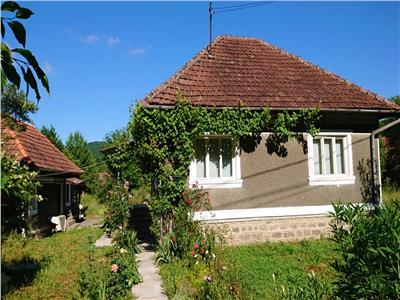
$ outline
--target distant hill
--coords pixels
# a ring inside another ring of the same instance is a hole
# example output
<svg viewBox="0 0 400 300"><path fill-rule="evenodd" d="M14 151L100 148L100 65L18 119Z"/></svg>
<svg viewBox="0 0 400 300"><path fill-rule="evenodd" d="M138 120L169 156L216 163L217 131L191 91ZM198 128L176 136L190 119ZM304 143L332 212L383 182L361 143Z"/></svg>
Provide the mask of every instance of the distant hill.
<svg viewBox="0 0 400 300"><path fill-rule="evenodd" d="M106 147L107 145L107 143L103 141L96 141L88 143L89 148L97 162L103 160L103 154L99 151L102 149Z"/></svg>

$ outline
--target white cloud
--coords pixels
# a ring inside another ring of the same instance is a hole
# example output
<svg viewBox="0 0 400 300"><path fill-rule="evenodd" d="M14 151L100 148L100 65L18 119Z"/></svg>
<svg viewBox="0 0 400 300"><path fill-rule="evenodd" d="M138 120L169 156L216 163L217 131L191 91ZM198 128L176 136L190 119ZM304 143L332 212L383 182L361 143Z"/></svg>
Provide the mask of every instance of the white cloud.
<svg viewBox="0 0 400 300"><path fill-rule="evenodd" d="M46 62L48 61L44 62L43 69L46 74L49 75L54 73L54 69L52 65L51 66L50 62Z"/></svg>
<svg viewBox="0 0 400 300"><path fill-rule="evenodd" d="M109 37L108 37L107 41L107 45L110 47L114 46L121 43L121 40L117 37L111 36Z"/></svg>
<svg viewBox="0 0 400 300"><path fill-rule="evenodd" d="M137 56L144 55L147 51L147 49L139 47L137 48L133 48L129 50L129 54L133 56Z"/></svg>
<svg viewBox="0 0 400 300"><path fill-rule="evenodd" d="M93 44L98 42L100 39L97 35L93 34L89 34L91 35L84 36L82 39L85 43L89 44Z"/></svg>

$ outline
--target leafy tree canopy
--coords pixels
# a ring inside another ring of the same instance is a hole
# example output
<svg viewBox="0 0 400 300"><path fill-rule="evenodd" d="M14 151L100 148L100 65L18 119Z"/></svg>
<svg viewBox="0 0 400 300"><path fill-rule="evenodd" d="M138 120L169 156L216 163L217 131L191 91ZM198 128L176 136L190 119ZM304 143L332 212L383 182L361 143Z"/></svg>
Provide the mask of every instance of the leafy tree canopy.
<svg viewBox="0 0 400 300"><path fill-rule="evenodd" d="M61 139L53 125L48 126L50 127L44 126L42 126L41 130L40 130L42 134L48 138L52 144L53 144L61 151L63 151L64 147L64 145Z"/></svg>
<svg viewBox="0 0 400 300"><path fill-rule="evenodd" d="M36 104L28 100L23 92L17 90L16 86L11 84L5 83L1 88L1 107L2 121L9 127L13 129L21 129L14 120L18 120L26 122L31 122L29 114L34 113L39 109Z"/></svg>
<svg viewBox="0 0 400 300"><path fill-rule="evenodd" d="M41 84L48 94L50 92L49 83L46 75L39 65L35 57L30 50L26 49L26 31L23 25L20 21L28 19L33 15L32 11L19 5L19 4L13 1L6 1L1 4L1 33L3 41L1 43L1 82L2 86L8 81L13 84L19 89L21 84L21 74L22 76L22 80L26 82L26 94L28 95L30 87L35 91L37 101L41 99L37 79L41 82ZM22 45L22 48L10 48L10 41L5 42L6 34L6 29L5 24L7 24L18 44Z"/></svg>
<svg viewBox="0 0 400 300"><path fill-rule="evenodd" d="M76 132L69 135L66 142L64 149L64 154L80 167L84 169L83 178L87 187L89 188L90 192L94 192L96 189L98 174L98 169L96 165L96 162L90 150L89 149L87 141L84 138L80 132Z"/></svg>

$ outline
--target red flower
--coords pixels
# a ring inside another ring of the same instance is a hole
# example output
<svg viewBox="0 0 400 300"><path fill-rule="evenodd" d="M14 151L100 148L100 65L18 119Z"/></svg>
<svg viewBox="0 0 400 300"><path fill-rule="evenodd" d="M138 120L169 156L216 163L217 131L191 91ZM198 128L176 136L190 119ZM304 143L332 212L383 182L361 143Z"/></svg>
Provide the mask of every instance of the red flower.
<svg viewBox="0 0 400 300"><path fill-rule="evenodd" d="M193 204L193 203L192 199L190 199L186 200L186 202L187 206L191 207Z"/></svg>
<svg viewBox="0 0 400 300"><path fill-rule="evenodd" d="M199 244L197 243L194 244L194 249L198 249L199 248Z"/></svg>
<svg viewBox="0 0 400 300"><path fill-rule="evenodd" d="M193 256L195 256L196 252L195 254L195 251L192 251L191 254Z"/></svg>

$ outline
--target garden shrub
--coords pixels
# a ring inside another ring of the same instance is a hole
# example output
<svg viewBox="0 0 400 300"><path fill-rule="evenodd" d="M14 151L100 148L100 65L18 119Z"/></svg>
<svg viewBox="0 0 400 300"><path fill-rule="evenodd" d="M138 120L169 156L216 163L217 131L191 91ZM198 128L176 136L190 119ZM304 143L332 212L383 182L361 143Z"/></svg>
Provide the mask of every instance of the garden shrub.
<svg viewBox="0 0 400 300"><path fill-rule="evenodd" d="M157 263L162 265L168 263L174 269L175 265L183 271L168 279L172 281L169 286L175 286L168 291L169 295L181 299L223 299L238 298L240 290L237 283L235 270L232 264L228 262L225 253L225 246L223 237L215 230L202 224L198 221L193 221L193 214L197 211L208 210L211 208L208 194L195 186L192 189L187 189L182 193L183 201L174 210L173 217L170 221L169 231L162 237L158 246L157 259Z"/></svg>
<svg viewBox="0 0 400 300"><path fill-rule="evenodd" d="M127 250L128 252L132 254L136 254L140 252L139 241L136 231L131 229L125 229L121 230L117 230L114 232L113 241L116 243L119 248Z"/></svg>
<svg viewBox="0 0 400 300"><path fill-rule="evenodd" d="M119 229L125 229L127 225L129 218L129 212L131 195L129 192L129 182L125 181L123 184L121 181L117 180L109 191L108 190L107 196L105 201L106 207L104 227L112 231Z"/></svg>
<svg viewBox="0 0 400 300"><path fill-rule="evenodd" d="M337 296L344 299L399 299L400 289L400 198L391 204L369 210L366 205L346 204L339 204L334 206L333 217L335 221L332 225L332 240L336 243L336 247L339 257L333 265L337 272Z"/></svg>
<svg viewBox="0 0 400 300"><path fill-rule="evenodd" d="M89 264L82 269L79 278L79 292L81 297L85 299L127 299L131 292L130 289L133 285L139 283L141 278L137 269L137 265L135 256L123 248L116 247L111 255L101 261L95 261L93 257L94 248L93 243L90 244L91 250L89 256Z"/></svg>

